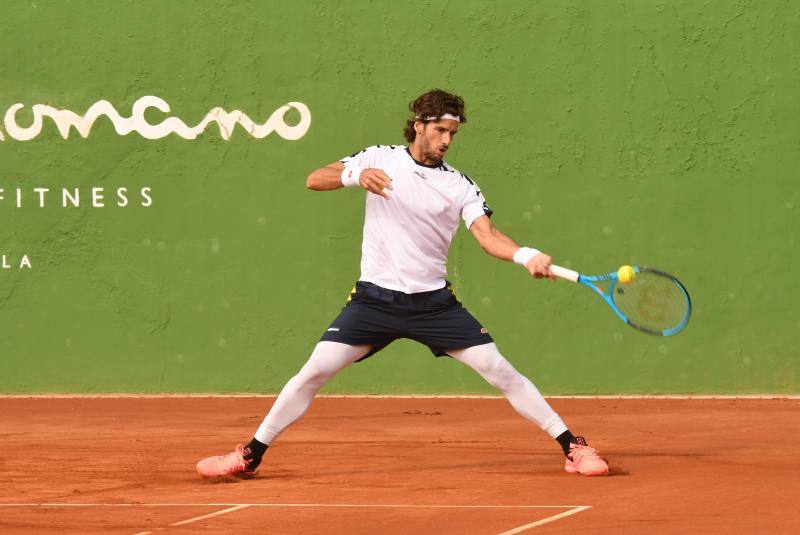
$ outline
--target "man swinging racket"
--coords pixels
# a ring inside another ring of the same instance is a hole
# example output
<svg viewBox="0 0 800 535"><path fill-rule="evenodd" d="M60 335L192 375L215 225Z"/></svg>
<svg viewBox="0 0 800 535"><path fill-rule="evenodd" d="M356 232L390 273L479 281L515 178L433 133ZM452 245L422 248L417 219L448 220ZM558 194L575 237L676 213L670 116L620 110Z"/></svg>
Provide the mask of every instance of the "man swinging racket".
<svg viewBox="0 0 800 535"><path fill-rule="evenodd" d="M319 389L334 375L351 363L366 359L399 338L409 338L428 346L435 356L449 356L469 366L503 393L515 410L554 438L564 450L566 472L587 475L607 475L609 466L581 436L574 436L531 381L519 373L501 354L487 330L458 302L445 278L448 253L460 218L488 255L522 264L534 278L554 278L550 271L551 257L533 248L521 247L497 229L490 220L492 213L476 183L443 160L461 123L466 123L463 99L440 90L428 91L409 104L413 115L403 131L409 146L373 146L310 173L306 184L311 190L323 191L355 186L367 190L360 277L345 307L324 333L305 365L284 387L249 444L226 455L210 457L197 463L197 472L208 477L254 472L270 444L289 426L305 413Z"/></svg>

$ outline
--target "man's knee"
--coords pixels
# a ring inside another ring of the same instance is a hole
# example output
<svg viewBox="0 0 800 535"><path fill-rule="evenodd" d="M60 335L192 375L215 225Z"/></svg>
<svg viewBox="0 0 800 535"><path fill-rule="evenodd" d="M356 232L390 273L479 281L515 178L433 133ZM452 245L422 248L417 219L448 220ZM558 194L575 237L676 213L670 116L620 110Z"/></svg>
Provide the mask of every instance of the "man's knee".
<svg viewBox="0 0 800 535"><path fill-rule="evenodd" d="M369 351L372 346L351 346L335 342L320 342L317 346L309 359L294 379L302 386L312 386L318 388L337 373L352 362Z"/></svg>
<svg viewBox="0 0 800 535"><path fill-rule="evenodd" d="M492 385L502 391L513 390L521 386L523 382L521 376L505 358L498 356L488 363L485 376Z"/></svg>
<svg viewBox="0 0 800 535"><path fill-rule="evenodd" d="M306 365L296 377L302 384L319 388L336 373L337 370L331 368L314 362L311 362Z"/></svg>

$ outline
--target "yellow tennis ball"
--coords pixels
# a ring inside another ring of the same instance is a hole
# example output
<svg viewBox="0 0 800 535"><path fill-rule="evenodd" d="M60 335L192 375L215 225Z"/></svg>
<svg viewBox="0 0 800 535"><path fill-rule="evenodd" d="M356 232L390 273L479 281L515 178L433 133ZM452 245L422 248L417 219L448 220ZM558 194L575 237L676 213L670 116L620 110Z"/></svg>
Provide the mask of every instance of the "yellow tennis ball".
<svg viewBox="0 0 800 535"><path fill-rule="evenodd" d="M636 275L634 270L632 266L628 265L623 265L625 266L620 267L617 273L619 281L623 283L629 283L634 280Z"/></svg>

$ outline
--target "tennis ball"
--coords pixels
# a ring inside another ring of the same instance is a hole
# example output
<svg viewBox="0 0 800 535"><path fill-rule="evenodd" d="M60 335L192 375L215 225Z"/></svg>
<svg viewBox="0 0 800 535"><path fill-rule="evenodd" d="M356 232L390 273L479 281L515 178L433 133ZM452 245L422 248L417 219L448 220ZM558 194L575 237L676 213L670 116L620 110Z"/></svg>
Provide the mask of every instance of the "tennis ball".
<svg viewBox="0 0 800 535"><path fill-rule="evenodd" d="M628 265L623 265L625 266L620 267L617 273L619 281L623 283L629 283L634 280L636 275L634 270L632 266Z"/></svg>

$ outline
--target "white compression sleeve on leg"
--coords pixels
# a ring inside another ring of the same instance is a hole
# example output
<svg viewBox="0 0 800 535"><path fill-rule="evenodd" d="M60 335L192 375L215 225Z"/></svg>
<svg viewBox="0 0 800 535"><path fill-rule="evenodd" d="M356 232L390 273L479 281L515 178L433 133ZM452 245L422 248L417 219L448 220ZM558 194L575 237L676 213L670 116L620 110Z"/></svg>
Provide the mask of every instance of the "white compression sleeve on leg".
<svg viewBox="0 0 800 535"><path fill-rule="evenodd" d="M309 359L299 372L287 382L254 436L258 441L268 445L272 443L283 430L301 417L309 407L319 389L332 377L345 367L368 353L372 346L353 346L336 342L323 341L318 343Z"/></svg>
<svg viewBox="0 0 800 535"><path fill-rule="evenodd" d="M494 343L490 343L464 349L452 350L448 352L452 357L472 368L488 382L501 391L515 410L521 415L534 423L551 436L555 438L567 430L567 426L546 401L532 382L520 373L502 356Z"/></svg>

